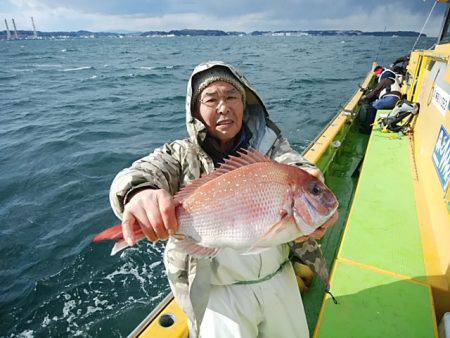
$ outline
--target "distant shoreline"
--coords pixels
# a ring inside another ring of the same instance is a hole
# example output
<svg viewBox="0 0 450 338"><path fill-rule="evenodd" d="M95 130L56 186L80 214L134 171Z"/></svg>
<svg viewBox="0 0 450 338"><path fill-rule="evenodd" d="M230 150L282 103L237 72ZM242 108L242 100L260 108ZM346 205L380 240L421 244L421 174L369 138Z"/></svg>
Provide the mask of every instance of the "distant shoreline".
<svg viewBox="0 0 450 338"><path fill-rule="evenodd" d="M32 31L21 30L17 31L20 40L37 39L54 39L75 38L94 38L109 37L113 38L136 37L164 37L187 36L376 36L399 37L418 37L420 33L413 31L379 31L365 32L357 30L290 30L268 31L239 32L233 31L184 29L182 30L158 31L132 32L128 33L102 32L94 32L82 30L74 32L70 31L43 32L38 30L36 39ZM7 40L7 32L4 30L0 32L0 40ZM11 31L11 40L15 40L13 31ZM427 37L427 35L422 33L421 37Z"/></svg>

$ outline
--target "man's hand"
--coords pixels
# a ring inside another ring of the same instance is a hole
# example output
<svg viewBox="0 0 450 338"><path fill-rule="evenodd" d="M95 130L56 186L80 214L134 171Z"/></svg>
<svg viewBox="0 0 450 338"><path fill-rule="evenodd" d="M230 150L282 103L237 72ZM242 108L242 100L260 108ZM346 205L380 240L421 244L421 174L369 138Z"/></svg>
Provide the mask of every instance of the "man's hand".
<svg viewBox="0 0 450 338"><path fill-rule="evenodd" d="M167 239L169 235L175 234L178 229L178 223L175 211L176 203L172 196L166 191L162 189L155 190L153 189L148 189L137 192L126 205L123 216L122 229L125 241L130 245L135 245L135 240L134 231L142 228L142 230L148 240L153 242L162 239Z"/></svg>
<svg viewBox="0 0 450 338"><path fill-rule="evenodd" d="M323 237L328 228L334 224L337 220L339 216L338 211L336 211L330 219L312 233L309 235L300 237L295 240L295 242L299 243L303 242L307 240L311 237L317 240Z"/></svg>

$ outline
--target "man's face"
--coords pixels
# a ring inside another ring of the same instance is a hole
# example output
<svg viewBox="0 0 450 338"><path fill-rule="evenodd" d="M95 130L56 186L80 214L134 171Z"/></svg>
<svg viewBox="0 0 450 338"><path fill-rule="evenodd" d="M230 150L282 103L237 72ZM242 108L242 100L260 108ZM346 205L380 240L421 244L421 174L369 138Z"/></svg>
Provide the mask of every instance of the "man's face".
<svg viewBox="0 0 450 338"><path fill-rule="evenodd" d="M224 81L216 81L209 85L201 92L198 107L198 115L207 128L209 134L221 142L227 142L232 141L239 132L242 126L244 107L242 100L242 96L234 86Z"/></svg>

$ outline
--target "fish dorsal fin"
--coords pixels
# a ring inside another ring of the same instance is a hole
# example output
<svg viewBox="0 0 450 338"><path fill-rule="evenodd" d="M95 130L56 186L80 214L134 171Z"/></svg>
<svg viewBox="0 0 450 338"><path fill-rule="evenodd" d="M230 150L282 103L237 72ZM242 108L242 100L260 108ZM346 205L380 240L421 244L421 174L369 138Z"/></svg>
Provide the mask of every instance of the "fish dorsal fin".
<svg viewBox="0 0 450 338"><path fill-rule="evenodd" d="M240 155L238 156L231 156L225 159L224 162L217 169L210 173L193 181L179 191L173 198L179 203L181 203L185 200L191 195L201 186L207 182L239 168L256 163L265 162L273 162L272 160L253 148L249 148L248 150L242 149L236 152Z"/></svg>

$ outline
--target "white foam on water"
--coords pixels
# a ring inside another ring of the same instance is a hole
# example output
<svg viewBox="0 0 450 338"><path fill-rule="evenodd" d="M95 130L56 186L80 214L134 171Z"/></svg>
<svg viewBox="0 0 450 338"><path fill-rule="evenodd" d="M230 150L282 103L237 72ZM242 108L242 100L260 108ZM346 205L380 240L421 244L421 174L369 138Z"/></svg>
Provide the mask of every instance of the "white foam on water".
<svg viewBox="0 0 450 338"><path fill-rule="evenodd" d="M151 70L155 69L155 67L147 66L141 66L138 68L147 70Z"/></svg>
<svg viewBox="0 0 450 338"><path fill-rule="evenodd" d="M140 283L143 286L146 281L146 279L142 277L140 273L136 267L132 267L130 263L126 263L117 270L107 275L105 278L113 282L114 277L118 275L126 275L126 276L130 275L136 278Z"/></svg>
<svg viewBox="0 0 450 338"><path fill-rule="evenodd" d="M94 303L97 308L98 306L107 304L109 302L106 300L100 300L98 297L97 295L93 300L94 300Z"/></svg>
<svg viewBox="0 0 450 338"><path fill-rule="evenodd" d="M31 66L42 68L60 67L62 67L62 65L60 64L34 64Z"/></svg>
<svg viewBox="0 0 450 338"><path fill-rule="evenodd" d="M72 311L71 310L75 309L76 305L76 301L75 300L71 300L64 303L63 312L63 317L61 318L67 318L67 322L69 322L70 323L75 316L75 314L70 312Z"/></svg>
<svg viewBox="0 0 450 338"><path fill-rule="evenodd" d="M163 262L159 261L155 261L157 262L152 262L154 263L150 264L149 268L152 269L161 264Z"/></svg>
<svg viewBox="0 0 450 338"><path fill-rule="evenodd" d="M150 298L150 302L153 302L157 300L162 299L164 295L163 293L159 293L159 294L155 296Z"/></svg>
<svg viewBox="0 0 450 338"><path fill-rule="evenodd" d="M89 69L93 69L93 67L91 66L84 66L80 67L74 68L69 68L62 70L66 72L71 71L76 71Z"/></svg>
<svg viewBox="0 0 450 338"><path fill-rule="evenodd" d="M32 330L24 330L23 332L19 333L17 337L22 338L30 338L34 337L33 333L35 332Z"/></svg>
<svg viewBox="0 0 450 338"><path fill-rule="evenodd" d="M44 318L42 323L41 326L44 327L48 326L52 320L50 319L48 313L45 318Z"/></svg>
<svg viewBox="0 0 450 338"><path fill-rule="evenodd" d="M100 311L104 310L103 309L99 307L89 306L88 305L85 315L87 316L93 313Z"/></svg>
<svg viewBox="0 0 450 338"><path fill-rule="evenodd" d="M31 69L13 69L13 71L18 72L33 72L33 70Z"/></svg>

